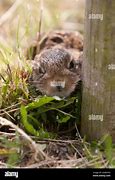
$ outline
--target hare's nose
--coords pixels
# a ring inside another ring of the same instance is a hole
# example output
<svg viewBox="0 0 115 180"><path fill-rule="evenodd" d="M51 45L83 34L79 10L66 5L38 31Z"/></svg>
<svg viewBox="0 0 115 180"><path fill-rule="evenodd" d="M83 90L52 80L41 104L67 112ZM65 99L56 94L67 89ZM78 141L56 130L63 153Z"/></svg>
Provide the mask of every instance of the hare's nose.
<svg viewBox="0 0 115 180"><path fill-rule="evenodd" d="M51 87L55 88L59 91L63 91L61 90L65 88L65 81L54 81L56 80L52 81L50 85L51 85Z"/></svg>
<svg viewBox="0 0 115 180"><path fill-rule="evenodd" d="M61 85L57 85L56 87L59 92L62 91L63 87Z"/></svg>

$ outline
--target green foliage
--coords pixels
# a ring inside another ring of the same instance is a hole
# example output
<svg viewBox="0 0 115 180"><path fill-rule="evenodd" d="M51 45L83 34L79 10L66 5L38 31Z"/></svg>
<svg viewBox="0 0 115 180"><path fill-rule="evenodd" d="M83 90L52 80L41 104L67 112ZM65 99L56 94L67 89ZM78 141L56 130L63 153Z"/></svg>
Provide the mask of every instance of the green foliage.
<svg viewBox="0 0 115 180"><path fill-rule="evenodd" d="M25 107L23 106L21 106L21 110L20 108L22 118L22 122L27 131L32 134L36 136L39 134L28 121L27 118L27 112Z"/></svg>
<svg viewBox="0 0 115 180"><path fill-rule="evenodd" d="M19 160L20 157L19 154L15 153L11 153L13 154L10 154L7 162L9 168L13 167L11 166L15 166L20 162L20 158Z"/></svg>
<svg viewBox="0 0 115 180"><path fill-rule="evenodd" d="M70 116L65 116L67 117L63 117L56 121L58 121L58 123L66 123L70 118Z"/></svg>
<svg viewBox="0 0 115 180"><path fill-rule="evenodd" d="M115 151L115 147L114 149L112 142L112 138L109 134L105 134L101 139L99 143L98 144L104 152L105 155L110 165L111 166L115 165L114 162L115 164L115 160L113 158L113 152Z"/></svg>
<svg viewBox="0 0 115 180"><path fill-rule="evenodd" d="M1 136L0 139L0 147L1 145L2 149L0 149L0 156L7 158L7 163L6 161L7 166L11 168L12 167L16 165L20 162L21 159L20 150L22 146L21 142L19 138L18 134L16 134L16 137L12 139L9 139L5 136Z"/></svg>
<svg viewBox="0 0 115 180"><path fill-rule="evenodd" d="M75 122L76 120L77 114L75 117L74 106L75 102L77 98L78 97L71 97L67 99L62 99L58 100L53 97L51 97L43 96L42 98L40 95L37 99L32 102L27 104L26 106L22 105L20 109L21 115L22 124L23 124L27 132L28 132L33 135L38 136L41 138L46 137L50 137L52 136L59 131L60 127L65 127L64 123L65 124L67 125L68 122Z"/></svg>
<svg viewBox="0 0 115 180"><path fill-rule="evenodd" d="M57 136L59 131L63 131L67 130L73 126L75 127L75 122L79 122L77 121L80 120L80 95L78 92L73 96L66 99L59 99L52 97L42 96L28 84L27 80L30 72L30 66L24 63L23 64L21 59L19 60L21 66L16 65L15 67L10 64L5 64L6 66L5 71L3 71L3 78L1 75L1 90L0 88L1 94L1 105L0 103L2 115L4 115L10 119L15 119L16 123L22 123L27 132L31 134L42 138L45 137L52 137ZM13 107L11 106L15 106L13 112ZM16 107L15 104L19 104ZM20 115L19 113L20 110Z"/></svg>
<svg viewBox="0 0 115 180"><path fill-rule="evenodd" d="M104 142L105 149L105 153L106 157L111 164L112 156L112 139L110 135L107 135Z"/></svg>
<svg viewBox="0 0 115 180"><path fill-rule="evenodd" d="M38 100L28 104L26 107L27 110L32 110L40 107L52 101L53 100L55 99L52 97L48 97L44 96L44 97L38 99Z"/></svg>
<svg viewBox="0 0 115 180"><path fill-rule="evenodd" d="M90 144L88 148L88 153L89 151L91 156L90 157L91 159L94 155L98 158L101 157L105 159L106 159L106 162L107 160L109 166L111 167L115 167L115 157L114 159L115 153L115 148L113 143L112 142L112 136L111 138L110 134L106 134L98 141L94 141Z"/></svg>

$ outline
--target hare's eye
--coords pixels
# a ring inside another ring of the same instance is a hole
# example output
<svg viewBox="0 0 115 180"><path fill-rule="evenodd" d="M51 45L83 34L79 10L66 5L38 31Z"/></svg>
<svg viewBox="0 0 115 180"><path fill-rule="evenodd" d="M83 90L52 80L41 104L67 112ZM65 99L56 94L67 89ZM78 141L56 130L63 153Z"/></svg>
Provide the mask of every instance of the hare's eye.
<svg viewBox="0 0 115 180"><path fill-rule="evenodd" d="M75 63L73 59L68 65L68 69L72 70L73 69L75 68Z"/></svg>
<svg viewBox="0 0 115 180"><path fill-rule="evenodd" d="M53 37L51 40L56 43L58 43L58 44L63 42L63 39L62 38L57 36L58 37Z"/></svg>
<svg viewBox="0 0 115 180"><path fill-rule="evenodd" d="M46 72L44 68L40 67L39 68L39 74L45 74L45 72Z"/></svg>

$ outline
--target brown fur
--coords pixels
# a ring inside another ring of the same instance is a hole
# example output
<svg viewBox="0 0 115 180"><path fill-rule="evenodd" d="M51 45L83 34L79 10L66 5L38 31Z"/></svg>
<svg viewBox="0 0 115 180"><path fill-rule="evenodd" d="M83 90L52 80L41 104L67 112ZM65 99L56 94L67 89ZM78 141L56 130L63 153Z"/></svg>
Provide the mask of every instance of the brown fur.
<svg viewBox="0 0 115 180"><path fill-rule="evenodd" d="M81 62L79 59L81 53L77 50L75 51L71 49L69 50L57 46L52 48L44 50L38 55L35 56L34 61L32 61L33 72L32 73L31 79L33 84L41 93L49 96L53 96L66 97L70 95L75 89L77 84L81 78Z"/></svg>

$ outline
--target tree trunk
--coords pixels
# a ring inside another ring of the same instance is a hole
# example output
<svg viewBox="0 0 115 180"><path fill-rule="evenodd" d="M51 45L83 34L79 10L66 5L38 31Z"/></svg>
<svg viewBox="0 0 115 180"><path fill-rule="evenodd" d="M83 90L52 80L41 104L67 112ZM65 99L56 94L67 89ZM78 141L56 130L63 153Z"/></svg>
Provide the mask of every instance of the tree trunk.
<svg viewBox="0 0 115 180"><path fill-rule="evenodd" d="M100 138L104 135L108 133L112 136L113 141L115 142L115 0L86 0L86 8L85 31L84 48L83 71L83 85L82 108L82 113L81 132L82 136L86 136L87 140L95 140Z"/></svg>

